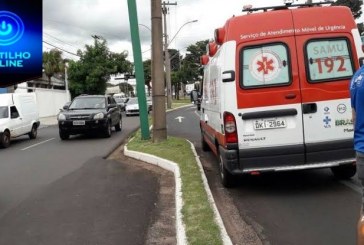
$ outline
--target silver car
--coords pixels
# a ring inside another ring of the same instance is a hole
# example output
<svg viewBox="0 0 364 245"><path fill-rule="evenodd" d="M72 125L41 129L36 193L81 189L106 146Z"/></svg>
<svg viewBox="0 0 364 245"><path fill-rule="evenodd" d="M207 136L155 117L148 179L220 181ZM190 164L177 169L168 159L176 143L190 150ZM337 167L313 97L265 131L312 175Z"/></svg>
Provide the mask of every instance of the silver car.
<svg viewBox="0 0 364 245"><path fill-rule="evenodd" d="M129 99L126 103L125 108L125 112L126 116L135 115L139 115L139 106L137 97L132 97L134 98L129 98Z"/></svg>

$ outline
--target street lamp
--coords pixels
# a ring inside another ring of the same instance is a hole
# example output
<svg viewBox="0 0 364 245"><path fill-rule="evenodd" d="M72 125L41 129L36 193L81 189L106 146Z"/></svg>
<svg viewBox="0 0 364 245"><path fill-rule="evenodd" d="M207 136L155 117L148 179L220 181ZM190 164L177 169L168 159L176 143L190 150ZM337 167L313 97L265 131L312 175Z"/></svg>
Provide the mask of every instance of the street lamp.
<svg viewBox="0 0 364 245"><path fill-rule="evenodd" d="M180 27L176 33L169 42L168 47L170 43L175 39L177 35L181 30L182 28L188 24L198 22L197 18L196 20L189 21L185 23Z"/></svg>
<svg viewBox="0 0 364 245"><path fill-rule="evenodd" d="M138 25L142 26L149 30L151 32L152 32L151 28L143 24L141 24L139 23Z"/></svg>
<svg viewBox="0 0 364 245"><path fill-rule="evenodd" d="M165 44L164 42L165 48L165 64L166 74L167 94L167 108L171 110L172 102L171 81L170 61L168 49L169 44L175 39L177 35L181 30L182 28L188 24L197 22L199 20L193 20L185 23L180 27L176 33L172 38L170 42L168 42L168 38L166 25L166 21L164 21L165 36Z"/></svg>

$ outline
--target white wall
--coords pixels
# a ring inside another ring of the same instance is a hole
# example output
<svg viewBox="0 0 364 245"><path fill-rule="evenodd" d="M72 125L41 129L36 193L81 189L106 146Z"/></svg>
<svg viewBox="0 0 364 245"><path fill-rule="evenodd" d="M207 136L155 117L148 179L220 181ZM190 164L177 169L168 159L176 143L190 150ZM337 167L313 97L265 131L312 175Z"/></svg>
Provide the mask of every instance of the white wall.
<svg viewBox="0 0 364 245"><path fill-rule="evenodd" d="M36 95L37 102L37 106L39 111L39 116L42 117L48 117L57 115L61 108L63 108L64 104L72 99L69 92L64 90L43 89L41 88L30 88L28 89L33 89ZM26 92L26 88L21 87L17 89L16 89L15 93L24 92Z"/></svg>

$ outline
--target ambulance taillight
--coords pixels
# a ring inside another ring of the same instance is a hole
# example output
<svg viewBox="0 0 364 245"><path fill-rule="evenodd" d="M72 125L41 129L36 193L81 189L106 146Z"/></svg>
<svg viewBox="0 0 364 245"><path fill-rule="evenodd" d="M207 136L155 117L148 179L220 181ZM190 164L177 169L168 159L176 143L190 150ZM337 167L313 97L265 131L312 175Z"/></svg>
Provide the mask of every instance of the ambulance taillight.
<svg viewBox="0 0 364 245"><path fill-rule="evenodd" d="M224 121L225 139L226 143L238 143L238 139L237 132L236 123L234 115L228 112L224 112L224 117L223 115Z"/></svg>

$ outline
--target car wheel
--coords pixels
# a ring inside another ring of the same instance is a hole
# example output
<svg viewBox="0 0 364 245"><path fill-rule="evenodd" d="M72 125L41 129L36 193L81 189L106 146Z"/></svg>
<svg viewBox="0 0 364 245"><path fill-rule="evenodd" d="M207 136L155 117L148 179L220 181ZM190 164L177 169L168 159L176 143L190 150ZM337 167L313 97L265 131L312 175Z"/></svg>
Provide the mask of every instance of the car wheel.
<svg viewBox="0 0 364 245"><path fill-rule="evenodd" d="M342 166L332 167L331 170L335 177L339 179L349 179L353 177L355 175L356 171L356 166L354 165L344 165Z"/></svg>
<svg viewBox="0 0 364 245"><path fill-rule="evenodd" d="M6 131L0 134L0 145L2 148L6 148L10 146L10 132L8 131Z"/></svg>
<svg viewBox="0 0 364 245"><path fill-rule="evenodd" d="M59 135L61 139L61 140L65 140L69 139L69 136L71 136L67 133L61 130L59 131Z"/></svg>
<svg viewBox="0 0 364 245"><path fill-rule="evenodd" d="M122 129L122 121L121 117L119 121L115 126L115 130L117 131L121 131Z"/></svg>
<svg viewBox="0 0 364 245"><path fill-rule="evenodd" d="M32 127L31 131L28 135L30 139L35 139L37 136L37 126L35 123Z"/></svg>
<svg viewBox="0 0 364 245"><path fill-rule="evenodd" d="M218 153L219 161L219 169L221 182L224 187L229 188L234 187L236 182L235 176L234 176L225 168L224 164L223 159L220 153Z"/></svg>
<svg viewBox="0 0 364 245"><path fill-rule="evenodd" d="M104 130L104 137L107 138L111 137L111 126L110 122L107 122L107 124Z"/></svg>

